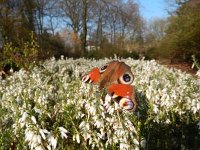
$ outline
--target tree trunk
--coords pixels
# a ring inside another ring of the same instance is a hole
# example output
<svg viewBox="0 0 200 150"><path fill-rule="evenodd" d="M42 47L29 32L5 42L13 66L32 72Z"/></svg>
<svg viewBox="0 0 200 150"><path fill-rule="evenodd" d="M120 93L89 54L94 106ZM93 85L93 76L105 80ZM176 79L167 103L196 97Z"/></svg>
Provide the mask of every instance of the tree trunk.
<svg viewBox="0 0 200 150"><path fill-rule="evenodd" d="M83 30L81 36L81 43L82 53L86 53L86 45L87 39L86 41L87 35L87 0L82 0L83 5L82 20L82 26Z"/></svg>
<svg viewBox="0 0 200 150"><path fill-rule="evenodd" d="M96 40L96 44L97 48L99 45L101 48L102 38L102 19L100 15L99 17L97 27L97 31Z"/></svg>
<svg viewBox="0 0 200 150"><path fill-rule="evenodd" d="M26 14L23 14L27 16L27 19L25 23L26 23L26 26L29 30L34 31L35 31L35 24L34 26L35 20L34 15L35 3L34 2L30 0L26 0L25 2L24 0L25 8L24 13Z"/></svg>

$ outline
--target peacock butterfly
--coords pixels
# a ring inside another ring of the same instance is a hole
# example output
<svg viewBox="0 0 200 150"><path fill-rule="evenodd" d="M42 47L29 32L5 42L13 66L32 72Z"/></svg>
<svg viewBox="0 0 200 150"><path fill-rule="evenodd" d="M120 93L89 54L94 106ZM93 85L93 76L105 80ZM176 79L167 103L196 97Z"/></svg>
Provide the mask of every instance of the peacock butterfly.
<svg viewBox="0 0 200 150"><path fill-rule="evenodd" d="M99 68L97 67L93 68L90 72L82 77L82 82L87 83L91 83L99 85L99 89L101 89L105 88L109 96L117 102L120 107L130 111L134 111L137 107L137 102L135 98L135 89L133 85L130 85L133 83L134 77L133 73L131 71L131 67L127 65L123 62L118 61L117 59L106 64Z"/></svg>

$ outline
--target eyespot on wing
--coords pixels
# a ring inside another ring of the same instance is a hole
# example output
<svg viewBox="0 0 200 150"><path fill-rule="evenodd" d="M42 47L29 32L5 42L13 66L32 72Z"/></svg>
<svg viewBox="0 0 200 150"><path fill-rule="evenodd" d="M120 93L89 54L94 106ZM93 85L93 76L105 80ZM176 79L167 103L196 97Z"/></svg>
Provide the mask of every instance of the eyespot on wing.
<svg viewBox="0 0 200 150"><path fill-rule="evenodd" d="M125 73L121 76L119 78L120 83L123 84L131 84L133 82L134 78L132 72L127 72Z"/></svg>
<svg viewBox="0 0 200 150"><path fill-rule="evenodd" d="M127 98L122 98L119 102L119 106L127 110L132 110L134 108L134 104L133 101Z"/></svg>

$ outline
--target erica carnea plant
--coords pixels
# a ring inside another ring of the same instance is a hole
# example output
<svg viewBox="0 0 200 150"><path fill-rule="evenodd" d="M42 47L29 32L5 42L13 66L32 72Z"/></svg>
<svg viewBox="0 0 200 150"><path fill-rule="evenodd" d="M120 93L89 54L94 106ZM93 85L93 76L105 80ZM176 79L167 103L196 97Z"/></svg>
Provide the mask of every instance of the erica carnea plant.
<svg viewBox="0 0 200 150"><path fill-rule="evenodd" d="M79 59L75 60L62 58L58 61L53 58L34 67L29 71L22 69L5 79L0 81L0 149L24 149L51 150L56 149L60 150L67 149L146 149L198 149L200 141L198 125L200 118L200 80L184 72L174 69L169 69L163 66L157 64L154 60L150 61L128 59L122 60L126 63L131 66L135 79L133 84L136 88L136 98L139 102L139 106L136 112L132 113L125 110L115 111L113 101L109 102L106 109L103 100L106 93L104 90L100 91L97 86L82 83L80 78L83 72L86 72L95 66L100 66L111 60L107 59L97 61L93 60Z"/></svg>

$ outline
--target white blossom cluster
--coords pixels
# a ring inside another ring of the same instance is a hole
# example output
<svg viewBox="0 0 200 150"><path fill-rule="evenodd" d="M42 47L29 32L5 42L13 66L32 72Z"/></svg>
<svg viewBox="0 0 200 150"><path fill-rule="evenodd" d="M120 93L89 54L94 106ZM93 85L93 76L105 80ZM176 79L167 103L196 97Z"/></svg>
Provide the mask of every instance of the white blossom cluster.
<svg viewBox="0 0 200 150"><path fill-rule="evenodd" d="M52 59L44 62L28 71L22 69L4 80L0 80L0 109L1 113L0 122L0 133L9 133L10 143L14 144L20 147L39 150L70 149L71 146L79 148L88 149L137 149L144 148L146 144L141 129L141 122L140 117L144 111L148 112L146 118L158 123L162 122L168 124L173 122L173 113L182 120L189 123L189 116L196 121L200 121L200 80L195 78L190 75L175 69L169 69L163 66L159 65L154 61L137 60L129 59L122 60L131 67L135 77L133 84L136 90L136 98L139 104L138 110L133 113L123 110L116 111L113 100L105 103L106 90L99 91L98 86L82 83L81 79L82 74L97 66L100 66L112 60L108 59L103 60L69 59L63 59L58 60ZM8 145L4 145L8 149L11 147Z"/></svg>
<svg viewBox="0 0 200 150"><path fill-rule="evenodd" d="M145 96L148 102L148 105L151 107L152 111L150 112L155 122L166 121L164 122L168 123L174 120L169 116L173 113L177 115L184 121L188 121L188 117L191 116L200 121L200 80L187 73L180 70L175 69L171 68L171 69L165 67L158 64L153 60L149 61L140 60L135 62L135 64L132 63L132 67L135 75L135 85L138 91L142 92ZM131 60L126 60L127 64L131 63ZM138 99L139 103L141 101Z"/></svg>

